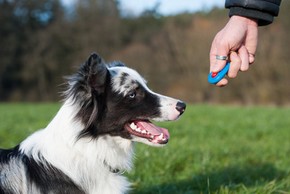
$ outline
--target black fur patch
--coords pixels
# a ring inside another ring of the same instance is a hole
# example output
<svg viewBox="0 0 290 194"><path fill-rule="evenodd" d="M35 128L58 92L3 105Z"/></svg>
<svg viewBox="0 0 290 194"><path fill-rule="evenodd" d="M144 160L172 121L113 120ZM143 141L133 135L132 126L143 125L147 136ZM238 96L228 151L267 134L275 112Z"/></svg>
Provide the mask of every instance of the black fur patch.
<svg viewBox="0 0 290 194"><path fill-rule="evenodd" d="M22 183L27 187L27 191L36 190L31 188L33 187L44 194L48 193L61 194L84 194L84 192L66 175L58 169L57 169L44 160L40 155L41 163L35 161L35 160L20 152L19 146L9 150L0 150L0 175L6 177L11 175L7 174L13 172L4 171L1 166L9 165L13 165L15 169L18 169L13 173L23 174L21 172L25 173L27 181ZM5 194L14 193L12 189L16 187L11 181L11 184L4 183L0 181L0 194ZM16 185L20 188L17 190L22 190L22 185Z"/></svg>
<svg viewBox="0 0 290 194"><path fill-rule="evenodd" d="M130 75L124 72L121 74L120 81L120 85L124 85L125 84L127 79L128 79L129 76Z"/></svg>
<svg viewBox="0 0 290 194"><path fill-rule="evenodd" d="M85 192L80 189L69 177L59 170L52 166L48 163L46 162L42 163L38 163L33 159L26 156L23 156L23 162L27 168L27 172L30 179L40 190L43 193L65 194L85 194Z"/></svg>
<svg viewBox="0 0 290 194"><path fill-rule="evenodd" d="M4 149L0 149L0 164L5 164L9 162L12 157L17 157L20 153L19 149L19 145L15 147L16 148L6 150ZM1 171L1 167L0 169Z"/></svg>

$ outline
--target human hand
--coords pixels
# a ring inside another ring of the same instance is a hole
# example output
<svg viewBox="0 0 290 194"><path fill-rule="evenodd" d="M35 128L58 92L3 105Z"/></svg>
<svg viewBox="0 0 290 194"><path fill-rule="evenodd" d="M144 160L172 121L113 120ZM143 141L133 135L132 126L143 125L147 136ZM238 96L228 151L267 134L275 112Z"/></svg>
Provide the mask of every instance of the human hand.
<svg viewBox="0 0 290 194"><path fill-rule="evenodd" d="M256 21L245 17L237 16L232 16L226 25L222 30L217 33L212 43L210 53L210 72L218 72L226 65L226 60L217 60L215 55L224 56L228 56L231 64L228 74L228 78L235 78L239 71L248 71L249 65L253 63L255 59L255 54L257 46L258 38L258 25ZM225 86L229 81L225 78L224 78L215 85L219 86Z"/></svg>

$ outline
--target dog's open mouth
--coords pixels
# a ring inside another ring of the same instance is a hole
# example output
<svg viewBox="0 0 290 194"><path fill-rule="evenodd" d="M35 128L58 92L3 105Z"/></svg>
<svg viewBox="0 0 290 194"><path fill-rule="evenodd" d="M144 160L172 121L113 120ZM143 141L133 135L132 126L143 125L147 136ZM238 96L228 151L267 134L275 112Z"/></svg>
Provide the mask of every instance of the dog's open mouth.
<svg viewBox="0 0 290 194"><path fill-rule="evenodd" d="M166 144L168 141L170 136L168 130L164 128L159 127L155 125L148 120L135 120L125 125L125 129L131 134L139 137L144 138L153 143L158 144Z"/></svg>

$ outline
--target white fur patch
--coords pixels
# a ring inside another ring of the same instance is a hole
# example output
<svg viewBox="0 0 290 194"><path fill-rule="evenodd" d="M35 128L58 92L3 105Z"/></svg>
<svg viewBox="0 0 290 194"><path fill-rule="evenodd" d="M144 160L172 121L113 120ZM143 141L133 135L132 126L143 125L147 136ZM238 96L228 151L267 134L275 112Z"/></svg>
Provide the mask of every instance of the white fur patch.
<svg viewBox="0 0 290 194"><path fill-rule="evenodd" d="M132 91L133 90L137 87L138 87L138 84L142 85L145 88L149 90L146 84L146 80L139 74L135 70L125 67L112 67L108 69L112 72L113 77L112 79L112 83L113 89L114 91L124 95L124 96L128 94L128 92ZM130 75L124 79L124 74Z"/></svg>

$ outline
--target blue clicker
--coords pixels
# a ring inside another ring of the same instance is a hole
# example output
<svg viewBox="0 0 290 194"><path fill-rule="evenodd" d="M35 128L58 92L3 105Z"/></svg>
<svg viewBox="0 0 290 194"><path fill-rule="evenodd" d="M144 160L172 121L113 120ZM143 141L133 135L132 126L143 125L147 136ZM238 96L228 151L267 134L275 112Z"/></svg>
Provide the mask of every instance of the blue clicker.
<svg viewBox="0 0 290 194"><path fill-rule="evenodd" d="M216 73L210 72L208 75L208 82L211 84L215 84L219 82L222 78L224 78L228 71L230 66L230 62L227 62L225 66L222 70L215 74Z"/></svg>

